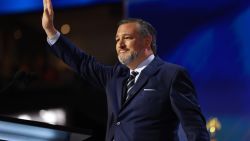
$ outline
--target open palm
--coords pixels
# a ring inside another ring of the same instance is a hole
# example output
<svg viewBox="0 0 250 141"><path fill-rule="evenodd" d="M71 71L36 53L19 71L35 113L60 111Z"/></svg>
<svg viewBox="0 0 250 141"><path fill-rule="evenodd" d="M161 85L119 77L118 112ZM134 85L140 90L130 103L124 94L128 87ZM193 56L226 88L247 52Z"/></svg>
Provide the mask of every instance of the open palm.
<svg viewBox="0 0 250 141"><path fill-rule="evenodd" d="M43 5L44 9L42 19L42 24L43 28L47 34L49 36L47 37L52 37L56 32L56 30L54 26L53 20L54 16L53 7L51 1L52 0L43 0Z"/></svg>

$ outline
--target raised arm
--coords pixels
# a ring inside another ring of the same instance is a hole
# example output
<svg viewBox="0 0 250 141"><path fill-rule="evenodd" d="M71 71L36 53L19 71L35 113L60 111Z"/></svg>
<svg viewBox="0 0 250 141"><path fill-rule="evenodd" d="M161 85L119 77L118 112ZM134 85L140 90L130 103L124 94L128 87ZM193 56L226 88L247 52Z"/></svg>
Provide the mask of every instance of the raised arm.
<svg viewBox="0 0 250 141"><path fill-rule="evenodd" d="M56 33L57 30L55 29L53 21L54 15L53 7L52 4L51 0L43 0L43 5L44 9L42 19L42 26L46 33L48 37L48 38L52 38Z"/></svg>
<svg viewBox="0 0 250 141"><path fill-rule="evenodd" d="M95 61L94 57L91 56L87 54L74 45L70 40L65 37L61 35L60 35L54 43L52 44L49 43L48 49L55 55L67 64L76 72L82 76L85 79L95 86L103 88L106 84L107 80L111 78L112 71L112 67L103 65ZM42 25L49 39L56 39L52 37L56 37L57 30L54 26L53 20L54 16L53 6L52 5L51 0L43 0L43 4L44 8L42 19Z"/></svg>

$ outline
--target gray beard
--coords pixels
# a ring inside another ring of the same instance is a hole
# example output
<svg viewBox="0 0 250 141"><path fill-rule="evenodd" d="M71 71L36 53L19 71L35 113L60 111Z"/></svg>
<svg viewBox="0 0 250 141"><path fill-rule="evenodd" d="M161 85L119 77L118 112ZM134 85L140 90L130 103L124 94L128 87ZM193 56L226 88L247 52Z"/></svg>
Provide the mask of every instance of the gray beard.
<svg viewBox="0 0 250 141"><path fill-rule="evenodd" d="M118 54L118 58L120 62L121 63L125 65L127 65L137 58L138 57L138 53L137 52L133 52L133 53L126 57L122 57L119 55Z"/></svg>

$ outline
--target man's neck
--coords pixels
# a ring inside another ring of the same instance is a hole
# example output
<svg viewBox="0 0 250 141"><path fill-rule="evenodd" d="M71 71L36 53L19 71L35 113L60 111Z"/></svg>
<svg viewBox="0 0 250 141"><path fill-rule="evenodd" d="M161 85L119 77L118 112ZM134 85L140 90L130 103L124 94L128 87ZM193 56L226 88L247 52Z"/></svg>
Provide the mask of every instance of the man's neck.
<svg viewBox="0 0 250 141"><path fill-rule="evenodd" d="M133 61L128 65L127 66L130 70L134 70L135 69L144 61L152 55L154 55L152 54L154 53L150 54L144 57L138 58L138 59Z"/></svg>

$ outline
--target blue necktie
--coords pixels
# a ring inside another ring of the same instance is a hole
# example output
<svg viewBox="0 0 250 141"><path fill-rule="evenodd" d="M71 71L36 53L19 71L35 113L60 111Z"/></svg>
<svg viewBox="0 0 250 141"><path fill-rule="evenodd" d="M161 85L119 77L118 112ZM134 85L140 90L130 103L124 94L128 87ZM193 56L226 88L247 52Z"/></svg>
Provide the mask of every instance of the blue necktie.
<svg viewBox="0 0 250 141"><path fill-rule="evenodd" d="M134 71L132 71L127 81L126 86L127 84L126 95L126 100L131 96L128 94L130 90L131 90L135 83L135 79L138 74L138 72Z"/></svg>

